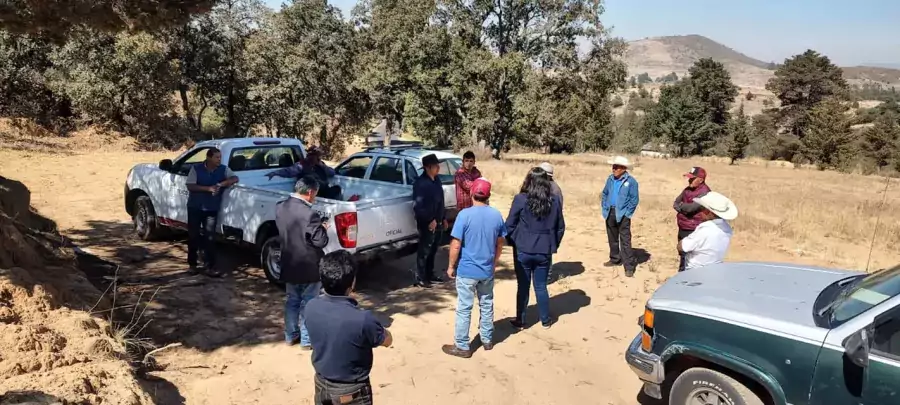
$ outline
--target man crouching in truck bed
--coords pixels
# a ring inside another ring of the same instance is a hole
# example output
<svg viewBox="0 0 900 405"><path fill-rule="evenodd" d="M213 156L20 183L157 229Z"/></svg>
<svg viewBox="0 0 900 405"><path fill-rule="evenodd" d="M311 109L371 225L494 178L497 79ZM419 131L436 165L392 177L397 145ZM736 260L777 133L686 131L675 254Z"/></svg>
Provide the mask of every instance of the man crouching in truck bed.
<svg viewBox="0 0 900 405"><path fill-rule="evenodd" d="M266 175L270 181L274 176L298 179L311 174L319 183L318 197L332 199L341 199L342 191L339 185L329 186L329 180L333 178L335 174L334 169L327 166L321 159L323 152L317 147L311 147L306 153L306 157L292 166L281 169L271 172Z"/></svg>

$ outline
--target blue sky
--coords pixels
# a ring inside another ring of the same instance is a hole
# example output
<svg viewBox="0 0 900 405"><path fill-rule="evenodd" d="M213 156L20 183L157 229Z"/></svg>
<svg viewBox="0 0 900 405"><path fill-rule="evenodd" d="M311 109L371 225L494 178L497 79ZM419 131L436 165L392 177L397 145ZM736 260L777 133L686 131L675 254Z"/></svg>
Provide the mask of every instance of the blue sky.
<svg viewBox="0 0 900 405"><path fill-rule="evenodd" d="M830 57L836 63L843 66L878 63L900 64L900 0L857 0L853 2L830 0L607 0L604 22L614 27L613 34L631 40L656 36L698 34L703 35L757 59L780 62L785 58L811 48ZM345 17L349 14L356 0L331 0L330 2L343 10ZM283 0L264 0L276 9Z"/></svg>

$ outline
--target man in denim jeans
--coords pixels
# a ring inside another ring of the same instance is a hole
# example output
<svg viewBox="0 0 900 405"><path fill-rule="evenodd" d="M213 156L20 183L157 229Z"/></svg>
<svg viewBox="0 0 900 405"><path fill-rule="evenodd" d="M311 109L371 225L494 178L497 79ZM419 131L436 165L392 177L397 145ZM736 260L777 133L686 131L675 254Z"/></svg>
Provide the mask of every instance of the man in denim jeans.
<svg viewBox="0 0 900 405"><path fill-rule="evenodd" d="M473 205L459 213L451 233L452 239L447 273L450 278L455 277L458 297L455 326L455 343L441 347L443 352L456 357L469 358L472 354L469 343L469 330L474 299L477 294L480 310L480 339L485 350L492 350L493 320L493 302L494 272L507 234L504 221L499 211L488 205L492 186L486 179L478 178L472 184L471 189Z"/></svg>
<svg viewBox="0 0 900 405"><path fill-rule="evenodd" d="M312 209L319 187L317 180L311 176L305 176L295 183L295 191L288 199L277 204L275 220L281 244L280 271L280 280L285 283L287 297L285 304L285 340L290 346L299 343L302 349L307 350L311 348L305 322L300 319L303 310L308 302L319 295L321 288L319 269L319 261L324 255L323 248L328 244L327 225L318 213Z"/></svg>

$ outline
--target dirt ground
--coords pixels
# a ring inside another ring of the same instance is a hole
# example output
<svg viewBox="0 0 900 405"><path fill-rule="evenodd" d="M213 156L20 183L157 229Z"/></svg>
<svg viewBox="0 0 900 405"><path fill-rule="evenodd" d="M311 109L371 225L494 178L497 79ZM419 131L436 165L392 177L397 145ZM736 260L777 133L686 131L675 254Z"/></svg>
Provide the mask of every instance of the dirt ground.
<svg viewBox="0 0 900 405"><path fill-rule="evenodd" d="M452 342L455 294L450 285L425 291L411 287L412 257L365 268L358 284L358 297L364 306L374 311L390 328L395 339L394 347L377 349L372 379L377 404L548 404L552 403L637 404L640 385L623 360L624 349L638 331L636 321L654 288L675 273L677 262L672 201L684 184L681 174L695 163L708 168L712 188L732 197L741 211L728 260L779 261L865 269L873 230L879 223L870 268L877 269L900 261L900 184L894 183L882 207L884 179L754 165L730 166L721 163L680 160L642 160L632 172L640 182L641 202L634 220L634 241L641 263L635 278L625 278L621 269L602 268L608 251L597 199L607 173L606 156L548 156L556 164L557 177L566 198L567 233L552 270L551 309L559 321L549 330L533 327L515 334L506 322L514 313L515 282L509 248L504 255L495 290L495 350L477 351L471 359L459 359L441 354L440 345ZM0 173L29 185L34 206L57 222L62 232L82 248L118 264L119 299L138 306L122 308L118 316L136 316L147 325L140 334L158 347L179 341L184 346L161 352L157 357L161 371L151 372L143 388L159 404L312 404L312 369L308 353L282 343L283 292L268 284L252 253L229 248L220 249L228 272L223 280L186 275L184 239L147 243L135 240L123 204L123 181L131 165L172 157L171 153L113 152L52 154L24 149L0 151ZM493 204L504 214L527 169L543 156L527 156L479 163L480 170L495 184ZM442 250L436 267L446 267L446 250Z"/></svg>

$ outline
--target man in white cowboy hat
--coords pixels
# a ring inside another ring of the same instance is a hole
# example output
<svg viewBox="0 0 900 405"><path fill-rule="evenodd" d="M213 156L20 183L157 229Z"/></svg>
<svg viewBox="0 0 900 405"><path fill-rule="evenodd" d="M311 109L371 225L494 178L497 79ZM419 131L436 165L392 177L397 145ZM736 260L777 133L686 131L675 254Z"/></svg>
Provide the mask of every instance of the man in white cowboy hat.
<svg viewBox="0 0 900 405"><path fill-rule="evenodd" d="M632 250L631 239L631 219L639 203L639 190L637 181L627 170L632 166L628 159L622 156L617 156L608 162L612 167L612 174L608 177L601 195L601 205L602 215L605 220L610 250L610 260L603 265L609 267L624 265L626 277L633 277L637 264Z"/></svg>
<svg viewBox="0 0 900 405"><path fill-rule="evenodd" d="M727 221L735 219L738 215L738 210L736 206L730 199L719 193L711 191L703 196L694 198L694 202L698 203L702 208L695 216L702 221L690 235L681 240L678 244L678 251L685 253L686 270L694 269L708 265L722 262L728 250L733 233L732 229Z"/></svg>
<svg viewBox="0 0 900 405"><path fill-rule="evenodd" d="M556 182L554 176L554 167L548 162L543 162L538 166L542 169L547 173L550 179L551 193L559 198L560 204L562 207L563 203L563 195L561 190L559 186Z"/></svg>

